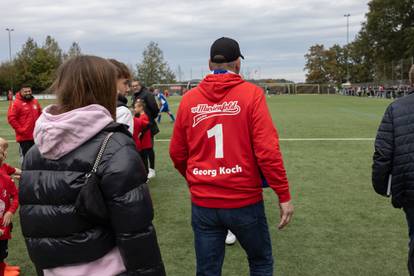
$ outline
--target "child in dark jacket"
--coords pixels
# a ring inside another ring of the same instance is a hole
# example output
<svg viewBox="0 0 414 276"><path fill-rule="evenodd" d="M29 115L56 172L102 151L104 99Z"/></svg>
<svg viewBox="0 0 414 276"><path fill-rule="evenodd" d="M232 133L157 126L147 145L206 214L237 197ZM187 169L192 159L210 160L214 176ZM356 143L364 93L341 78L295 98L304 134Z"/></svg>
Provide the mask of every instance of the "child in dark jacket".
<svg viewBox="0 0 414 276"><path fill-rule="evenodd" d="M134 122L134 127L133 138L136 144L136 148L140 154L145 166L146 170L148 174L149 151L153 148L152 142L151 133L149 126L150 121L148 115L144 112L145 107L145 103L141 100L137 100L134 106L134 115L135 113Z"/></svg>

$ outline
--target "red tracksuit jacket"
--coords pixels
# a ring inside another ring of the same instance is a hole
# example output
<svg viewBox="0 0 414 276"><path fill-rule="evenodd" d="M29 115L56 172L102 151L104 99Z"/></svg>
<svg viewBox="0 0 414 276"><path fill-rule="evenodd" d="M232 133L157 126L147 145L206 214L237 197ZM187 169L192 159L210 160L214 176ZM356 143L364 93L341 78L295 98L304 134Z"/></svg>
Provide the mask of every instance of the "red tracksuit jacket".
<svg viewBox="0 0 414 276"><path fill-rule="evenodd" d="M286 202L290 200L289 186L279 146L278 135L269 112L263 91L258 87L245 81L238 74L209 74L198 86L184 95L179 107L170 146L170 155L176 168L187 179L193 203L199 206L210 208L239 208L262 201L262 185L261 172L272 189L277 193L280 202Z"/></svg>
<svg viewBox="0 0 414 276"><path fill-rule="evenodd" d="M4 227L3 224L3 220L4 214L8 211L14 213L16 212L19 205L18 195L18 191L14 183L10 177L4 173L0 173L0 228L4 233L0 238L0 240L6 240L11 239L11 225Z"/></svg>
<svg viewBox="0 0 414 276"><path fill-rule="evenodd" d="M0 166L0 174L3 173L10 176L16 173L16 169L8 164L6 163L2 163Z"/></svg>
<svg viewBox="0 0 414 276"><path fill-rule="evenodd" d="M41 114L42 110L40 105L36 99L33 99L29 101L23 99L20 93L16 93L16 98L14 102L10 104L8 112L8 121L15 131L16 135L16 141L20 142L33 140L33 134L35 123Z"/></svg>
<svg viewBox="0 0 414 276"><path fill-rule="evenodd" d="M144 114L139 117L134 117L134 127L133 138L135 142L137 150L140 151L152 148L152 144L151 133L150 129L147 129L146 130L147 127L149 123L149 117L145 114ZM146 129L145 132L142 135L142 130Z"/></svg>

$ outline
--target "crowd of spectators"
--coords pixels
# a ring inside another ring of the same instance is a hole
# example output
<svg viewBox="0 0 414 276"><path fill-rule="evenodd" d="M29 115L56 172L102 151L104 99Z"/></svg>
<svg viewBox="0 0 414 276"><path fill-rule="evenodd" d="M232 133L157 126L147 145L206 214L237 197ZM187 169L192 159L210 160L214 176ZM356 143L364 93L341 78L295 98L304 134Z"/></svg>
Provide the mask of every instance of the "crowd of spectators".
<svg viewBox="0 0 414 276"><path fill-rule="evenodd" d="M395 85L391 86L381 85L375 86L355 86L344 88L340 91L340 94L347 96L369 97L374 98L381 98L394 99L398 98L403 97L414 92L414 88L409 85Z"/></svg>

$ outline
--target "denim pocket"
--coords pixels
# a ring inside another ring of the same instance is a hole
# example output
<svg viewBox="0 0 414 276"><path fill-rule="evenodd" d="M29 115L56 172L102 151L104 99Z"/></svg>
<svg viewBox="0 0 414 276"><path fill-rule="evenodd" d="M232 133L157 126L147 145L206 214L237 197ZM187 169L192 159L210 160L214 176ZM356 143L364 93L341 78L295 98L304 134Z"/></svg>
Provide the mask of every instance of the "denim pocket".
<svg viewBox="0 0 414 276"><path fill-rule="evenodd" d="M229 210L229 218L228 224L233 226L234 227L244 227L252 225L256 225L260 219L264 216L264 210L263 203L261 200L260 202L255 204L240 208L234 209Z"/></svg>

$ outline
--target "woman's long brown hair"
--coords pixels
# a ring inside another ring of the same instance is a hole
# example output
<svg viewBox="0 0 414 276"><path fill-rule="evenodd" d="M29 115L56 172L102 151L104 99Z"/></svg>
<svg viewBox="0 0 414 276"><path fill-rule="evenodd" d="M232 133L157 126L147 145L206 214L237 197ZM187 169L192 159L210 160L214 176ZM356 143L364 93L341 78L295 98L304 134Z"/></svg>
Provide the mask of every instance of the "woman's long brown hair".
<svg viewBox="0 0 414 276"><path fill-rule="evenodd" d="M98 104L106 108L115 120L116 116L116 93L117 95L116 80L117 74L116 67L105 59L94 56L79 56L70 59L61 65L58 70L57 77L52 85L49 89L57 95L58 106L61 113L93 104Z"/></svg>

